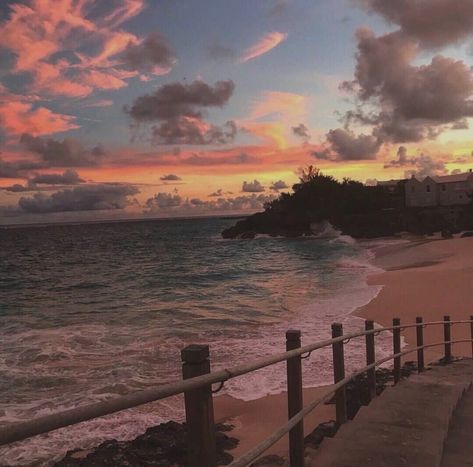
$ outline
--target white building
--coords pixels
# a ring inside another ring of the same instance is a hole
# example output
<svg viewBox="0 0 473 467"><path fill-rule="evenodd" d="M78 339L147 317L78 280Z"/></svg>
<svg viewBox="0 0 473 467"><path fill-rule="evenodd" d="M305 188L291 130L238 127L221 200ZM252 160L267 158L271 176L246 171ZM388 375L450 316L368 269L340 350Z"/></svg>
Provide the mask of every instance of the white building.
<svg viewBox="0 0 473 467"><path fill-rule="evenodd" d="M424 207L461 205L470 203L472 199L473 189L473 174L471 169L469 172L459 174L442 176L429 176L421 181L413 177L406 182L405 187L405 199L407 207Z"/></svg>

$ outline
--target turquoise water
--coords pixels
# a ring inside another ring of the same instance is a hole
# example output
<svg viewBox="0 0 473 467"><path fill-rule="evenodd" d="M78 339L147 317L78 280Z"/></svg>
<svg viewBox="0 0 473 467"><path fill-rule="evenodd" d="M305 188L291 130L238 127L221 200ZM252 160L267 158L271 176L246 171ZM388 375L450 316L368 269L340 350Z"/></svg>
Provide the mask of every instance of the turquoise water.
<svg viewBox="0 0 473 467"><path fill-rule="evenodd" d="M23 420L165 383L180 378L180 349L191 343L205 343L210 345L213 368L227 367L284 349L284 333L289 328L302 329L304 344L328 337L332 321L342 321L347 331L361 327L361 321L350 315L351 311L373 298L379 288L366 286L366 276L375 269L369 263L371 253L351 239L334 234L329 238L222 240L219 233L235 221L219 219L199 219L32 227L0 230L0 424ZM54 432L46 438L41 437L0 450L0 463L27 463L35 459L54 459L73 447L93 445L106 438L131 438L157 422L183 417L182 401L177 397L166 401ZM245 401L285 390L285 366L279 365L226 383L224 392ZM330 349L304 360L304 382L308 386L329 382L331 377ZM364 359L362 341L350 343L349 364L355 365Z"/></svg>

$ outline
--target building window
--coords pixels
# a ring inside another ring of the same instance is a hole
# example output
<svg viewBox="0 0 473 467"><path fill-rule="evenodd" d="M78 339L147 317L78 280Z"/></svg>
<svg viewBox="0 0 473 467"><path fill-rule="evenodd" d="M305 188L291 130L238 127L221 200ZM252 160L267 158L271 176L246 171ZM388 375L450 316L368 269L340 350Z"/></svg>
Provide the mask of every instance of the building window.
<svg viewBox="0 0 473 467"><path fill-rule="evenodd" d="M413 185L411 188L411 192L414 193L415 192L415 188Z"/></svg>
<svg viewBox="0 0 473 467"><path fill-rule="evenodd" d="M442 191L446 191L446 185L444 184L442 184Z"/></svg>
<svg viewBox="0 0 473 467"><path fill-rule="evenodd" d="M429 194L431 192L431 188L430 185L428 185L426 186L426 190Z"/></svg>

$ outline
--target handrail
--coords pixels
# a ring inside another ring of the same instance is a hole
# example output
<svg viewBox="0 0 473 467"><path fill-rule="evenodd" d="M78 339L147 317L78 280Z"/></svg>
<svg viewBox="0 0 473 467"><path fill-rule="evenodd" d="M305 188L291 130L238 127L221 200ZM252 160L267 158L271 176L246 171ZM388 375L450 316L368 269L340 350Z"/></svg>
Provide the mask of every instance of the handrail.
<svg viewBox="0 0 473 467"><path fill-rule="evenodd" d="M331 345L345 340L386 331L392 331L395 327L386 327L368 331L354 332L334 339L330 339L305 346L294 350L255 360L253 363L240 365L229 369L224 369L186 380L167 384L154 389L144 390L109 400L71 409L34 419L30 421L12 424L0 428L0 446L82 422L159 400L216 383L228 381L228 380L263 368Z"/></svg>
<svg viewBox="0 0 473 467"><path fill-rule="evenodd" d="M251 363L217 371L185 380L167 384L155 389L150 389L104 401L60 412L28 421L0 427L0 446L41 434L74 424L100 417L179 394L188 392L196 389L208 387L215 383L223 383L228 380L274 364L289 360L335 344L345 343L351 339L364 336L376 335L382 332L393 331L398 333L402 330L413 328L423 328L427 326L442 325L448 327L454 324L470 324L472 331L472 339L446 340L433 344L422 345L388 356L362 368L332 385L328 391L291 417L289 421L261 443L239 459L232 463L230 467L242 467L254 460L291 430L309 413L356 377L367 372L388 361L399 359L404 355L432 347L463 342L473 342L473 317L469 320L450 320L426 322L419 322L411 324L390 326L355 332L311 344L281 353L255 360Z"/></svg>
<svg viewBox="0 0 473 467"><path fill-rule="evenodd" d="M354 372L347 377L335 384L330 386L329 390L325 392L315 400L306 406L299 412L295 415L285 424L259 444L243 456L229 464L229 467L244 467L256 459L269 448L282 438L286 434L307 415L318 406L331 398L337 390L342 387L355 378L365 373L369 370L377 367L388 361L392 360L417 351L422 349L444 345L444 341L433 344L430 344L413 348L399 353L388 356L378 360L374 363ZM472 339L464 339L460 340L450 341L451 344L465 342L472 342Z"/></svg>

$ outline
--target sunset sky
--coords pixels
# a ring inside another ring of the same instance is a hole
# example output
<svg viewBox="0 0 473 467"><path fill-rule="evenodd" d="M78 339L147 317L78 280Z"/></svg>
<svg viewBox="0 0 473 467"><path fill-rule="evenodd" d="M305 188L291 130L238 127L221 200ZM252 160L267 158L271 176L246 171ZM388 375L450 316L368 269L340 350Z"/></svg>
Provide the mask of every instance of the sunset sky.
<svg viewBox="0 0 473 467"><path fill-rule="evenodd" d="M144 216L158 217L221 214L257 211L268 200L295 184L300 169L312 163L337 178L350 177L364 182L473 169L473 133L470 128L473 116L473 0L32 0L0 2L0 224Z"/></svg>

